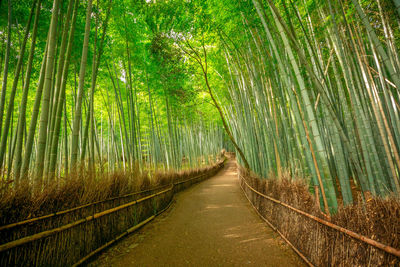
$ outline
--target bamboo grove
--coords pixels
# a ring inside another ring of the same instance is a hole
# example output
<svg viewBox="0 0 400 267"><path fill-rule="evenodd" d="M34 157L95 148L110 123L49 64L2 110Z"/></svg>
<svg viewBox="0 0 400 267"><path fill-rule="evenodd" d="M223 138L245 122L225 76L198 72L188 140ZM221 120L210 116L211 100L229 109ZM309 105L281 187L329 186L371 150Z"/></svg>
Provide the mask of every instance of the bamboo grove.
<svg viewBox="0 0 400 267"><path fill-rule="evenodd" d="M309 179L310 188L321 196L321 203L327 213L336 210L339 204L347 205L360 198L364 200L374 196L398 195L400 191L399 180L400 163L399 158L399 77L398 26L400 15L394 11L399 7L399 1L343 1L274 1L252 0L250 12L243 11L238 16L244 37L240 46L225 38L225 56L230 75L228 82L233 104L226 108L235 137L243 148L252 170L264 177L270 177L273 173L279 177L284 170L294 176Z"/></svg>
<svg viewBox="0 0 400 267"><path fill-rule="evenodd" d="M200 91L196 84L187 80L192 72L191 67L183 61L183 52L172 44L160 27L166 26L148 10L147 2L129 3L130 8L126 8L123 1L38 0L26 1L5 0L0 2L1 16L0 32L1 42L1 55L0 142L0 163L3 182L12 186L28 180L38 184L49 183L58 177L65 177L83 166L93 173L118 170L153 169L172 169L192 168L211 163L222 149L225 137L217 119L208 119L213 113L202 114L202 111L212 110L205 94Z"/></svg>
<svg viewBox="0 0 400 267"><path fill-rule="evenodd" d="M284 173L305 180L314 194L320 198L321 205L326 213L334 212L339 206L367 200L372 196L400 196L400 173L399 141L400 137L399 101L400 73L399 42L400 4L399 0L211 0L207 1L151 0L134 1L126 0L29 0L23 1L1 0L0 46L2 87L0 102L0 163L4 179L23 180L28 173L38 181L66 175L80 164L91 170L129 169L138 164L142 167L182 168L206 162L222 148L236 149L239 163L264 178L280 177Z"/></svg>

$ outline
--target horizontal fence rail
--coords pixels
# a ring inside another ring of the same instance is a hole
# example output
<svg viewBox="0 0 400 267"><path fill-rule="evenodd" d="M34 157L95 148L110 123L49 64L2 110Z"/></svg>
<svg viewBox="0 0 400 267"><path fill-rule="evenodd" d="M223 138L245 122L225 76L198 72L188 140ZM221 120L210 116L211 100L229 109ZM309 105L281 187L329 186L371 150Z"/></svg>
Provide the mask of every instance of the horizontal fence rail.
<svg viewBox="0 0 400 267"><path fill-rule="evenodd" d="M158 187L140 191L120 196L118 196L99 201L93 202L65 210L56 212L38 217L33 218L6 225L0 226L0 231L9 230L16 227L21 226L28 224L55 217L73 212L99 204L100 204L119 199L130 197L136 195L153 191L161 189L170 186L170 184L166 184Z"/></svg>
<svg viewBox="0 0 400 267"><path fill-rule="evenodd" d="M159 191L154 193L118 206L101 211L52 229L35 233L0 245L0 266L68 266L81 264L97 253L128 234L134 231L153 219L168 208L172 202L174 194L196 182L212 176L218 172L223 166L225 161L221 161L203 173L192 178L153 188L83 205L70 209L39 217L3 226L0 230L6 233L16 227L33 223L43 222L47 219L68 213L104 202L154 191Z"/></svg>
<svg viewBox="0 0 400 267"><path fill-rule="evenodd" d="M40 231L41 232L55 228L54 224L61 226L70 222L74 222L77 218L75 217L85 217L109 208L103 207L105 203L119 201L119 203L110 203L110 205L116 204L118 205L122 205L121 200L126 199L162 189L171 186L171 184L166 184L160 186L119 196L113 197L106 199L86 204L76 207L42 216L21 221L2 226L0 226L0 238L3 243L10 242L33 234ZM208 173L205 173L186 180L174 183L176 186L186 182L204 177ZM100 210L96 210L97 205L101 207L97 207ZM68 214L70 217L65 218ZM63 218L57 219L62 216ZM73 213L79 213L74 215Z"/></svg>
<svg viewBox="0 0 400 267"><path fill-rule="evenodd" d="M312 220L329 228L342 233L350 237L388 253L397 257L400 257L400 250L384 244L372 239L354 232L345 228L330 222L308 213L293 207L281 201L264 194L260 192L254 188L247 182L245 177L239 172L239 178L247 188L253 192L257 195L272 202L280 205L296 213L306 217ZM294 246L290 242L278 229L278 228L268 221L257 209L247 195L241 183L240 184L242 189L246 197L252 205L256 210L259 215L275 230L280 234L283 238L308 265L313 266L313 264Z"/></svg>
<svg viewBox="0 0 400 267"><path fill-rule="evenodd" d="M168 189L145 197L117 207L101 212L95 214L79 220L69 224L67 224L61 227L39 233L7 243L0 246L0 252L2 252L12 248L44 238L49 236L69 229L79 225L86 222L97 219L109 214L116 212L120 210L137 204L154 197L165 193L172 190L174 186L170 186Z"/></svg>
<svg viewBox="0 0 400 267"><path fill-rule="evenodd" d="M243 191L245 196L249 202L255 210L260 217L275 231L279 234L292 249L311 267L315 266L297 249L282 233L281 233L278 228L274 226L271 222L262 215L254 205L250 199L245 192L243 187L241 183L240 184L241 188Z"/></svg>
<svg viewBox="0 0 400 267"><path fill-rule="evenodd" d="M170 201L167 207L160 211L156 214L151 216L138 224L130 228L117 237L98 248L87 255L74 264L73 267L79 266L81 265L100 252L113 244L127 235L137 230L146 224L151 221L157 216L165 211L171 206L172 202L173 201Z"/></svg>

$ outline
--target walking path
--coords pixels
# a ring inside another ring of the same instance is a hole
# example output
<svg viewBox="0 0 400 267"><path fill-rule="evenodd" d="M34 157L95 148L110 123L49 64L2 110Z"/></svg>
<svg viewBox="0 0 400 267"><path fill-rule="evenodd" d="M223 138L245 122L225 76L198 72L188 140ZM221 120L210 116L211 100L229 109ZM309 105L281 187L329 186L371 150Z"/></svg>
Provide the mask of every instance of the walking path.
<svg viewBox="0 0 400 267"><path fill-rule="evenodd" d="M170 209L137 232L128 237L104 253L89 265L98 266L216 266L304 266L297 256L257 215L243 194L238 182L235 161L229 161L226 167L215 176L178 194L175 202Z"/></svg>

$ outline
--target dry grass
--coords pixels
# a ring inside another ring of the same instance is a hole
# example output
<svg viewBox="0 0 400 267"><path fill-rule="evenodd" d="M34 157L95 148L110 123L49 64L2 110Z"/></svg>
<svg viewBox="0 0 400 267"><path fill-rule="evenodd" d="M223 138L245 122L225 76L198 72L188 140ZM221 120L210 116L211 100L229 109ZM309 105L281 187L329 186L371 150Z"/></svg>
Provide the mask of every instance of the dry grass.
<svg viewBox="0 0 400 267"><path fill-rule="evenodd" d="M131 172L116 172L99 174L94 178L92 174L86 171L82 170L67 177L46 185L43 190L38 190L30 183L25 183L16 188L12 187L4 182L0 187L2 190L0 192L0 226L48 214L93 202L105 200L109 198L121 196L131 193L173 183L179 181L198 175L211 169L211 167L207 166L202 168L182 171L156 171L152 173L135 171Z"/></svg>
<svg viewBox="0 0 400 267"><path fill-rule="evenodd" d="M133 226L162 210L170 203L175 192L179 191L213 175L220 169L221 165L216 164L212 166L190 171L172 172L156 172L151 175L147 173L125 173L119 172L95 177L89 173L82 171L65 179L47 186L41 192L28 184L21 185L18 189L3 190L0 195L0 225L3 225L72 208L88 203L96 203L71 212L0 231L0 245L18 239L48 230L51 230L86 217L133 201L155 193L161 191L177 181L187 181L177 185L174 189L118 211L76 226L65 231L58 232L46 238L37 240L5 251L0 252L0 266L69 266L100 246L111 240ZM197 179L187 180L200 174L205 175ZM144 192L134 193L143 190L148 190Z"/></svg>
<svg viewBox="0 0 400 267"><path fill-rule="evenodd" d="M400 259L392 255L364 243L288 209L259 196L244 186L247 195L260 212L264 216L283 233L293 245L297 248L316 266L400 266ZM373 198L365 204L359 203L340 208L331 218L331 222L345 228L400 250L400 201L392 196L385 199L379 198ZM314 196L309 192L308 187L301 179L293 179L286 175L277 179L261 179L253 174L245 173L242 169L242 174L250 185L258 191L315 216L326 219L317 206Z"/></svg>
<svg viewBox="0 0 400 267"><path fill-rule="evenodd" d="M93 179L89 173L85 172L80 172L79 174L71 175L67 179L63 179L45 186L43 190L36 190L32 184L25 183L17 188L9 188L0 192L0 225L3 225L19 221L52 213L85 204L137 191L141 188L148 188L153 185L149 180L147 174L134 175L130 173L115 172L115 173L101 175Z"/></svg>

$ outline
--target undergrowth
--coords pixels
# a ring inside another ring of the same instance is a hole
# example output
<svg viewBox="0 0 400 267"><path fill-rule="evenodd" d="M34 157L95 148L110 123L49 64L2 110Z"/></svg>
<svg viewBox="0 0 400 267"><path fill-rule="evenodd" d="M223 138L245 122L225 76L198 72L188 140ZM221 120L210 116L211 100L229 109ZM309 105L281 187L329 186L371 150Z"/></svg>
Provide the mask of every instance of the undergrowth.
<svg viewBox="0 0 400 267"><path fill-rule="evenodd" d="M400 249L400 200L392 195L385 198L373 197L366 202L358 201L351 205L342 206L329 218L322 213L317 204L315 197L310 193L308 185L301 179L295 179L284 173L280 178L263 179L254 174L246 172L242 169L241 173L249 184L258 191L300 210L329 221L335 224L389 246ZM283 206L272 202L257 195L248 189L244 190L260 213L265 217L286 236L289 241L317 266L398 266L400 262L399 258L353 238L310 219Z"/></svg>
<svg viewBox="0 0 400 267"><path fill-rule="evenodd" d="M187 178L203 172L211 167L201 167L203 168L179 171L154 171L152 172L135 170L127 172L119 171L108 173L97 173L96 175L86 170L81 170L72 174L65 178L61 178L47 184L40 190L32 182L26 182L22 183L17 187L12 187L10 183L0 182L0 225L5 225L27 219L45 215L75 207L82 205L152 188L173 183L174 181L183 180Z"/></svg>

